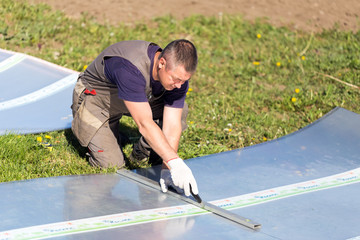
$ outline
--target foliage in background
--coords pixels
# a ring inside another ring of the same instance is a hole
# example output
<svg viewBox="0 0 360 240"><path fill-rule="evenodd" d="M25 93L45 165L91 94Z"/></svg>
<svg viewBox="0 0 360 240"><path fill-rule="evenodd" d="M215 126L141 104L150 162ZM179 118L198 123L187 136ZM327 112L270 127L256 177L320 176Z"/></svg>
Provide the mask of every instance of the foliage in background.
<svg viewBox="0 0 360 240"><path fill-rule="evenodd" d="M0 0L0 15L5 20L0 22L0 48L25 53L80 72L105 48L111 44L122 40L139 39L155 42L164 47L170 41L179 38L186 38L194 42L198 49L199 63L197 72L191 80L187 101L190 107L188 122L189 127L182 137L179 153L182 158L186 159L248 146L275 139L295 131L315 121L338 105L360 114L360 90L344 83L360 86L360 33L344 32L334 29L314 34L274 27L261 20L250 23L235 15L220 15L216 17L192 16L180 21L168 16L157 18L150 22L138 23L133 26L100 24L86 14L79 20L71 19L43 4L31 5L23 1ZM74 138L70 130L20 136L14 135L0 136L0 182L24 179L74 174L83 174L115 171L115 169L102 170L90 167L84 156L84 151ZM122 123L130 134L130 140L135 141L139 135L131 118L123 118ZM131 150L131 144L127 144L124 149L127 157ZM44 141L38 141L40 136Z"/></svg>

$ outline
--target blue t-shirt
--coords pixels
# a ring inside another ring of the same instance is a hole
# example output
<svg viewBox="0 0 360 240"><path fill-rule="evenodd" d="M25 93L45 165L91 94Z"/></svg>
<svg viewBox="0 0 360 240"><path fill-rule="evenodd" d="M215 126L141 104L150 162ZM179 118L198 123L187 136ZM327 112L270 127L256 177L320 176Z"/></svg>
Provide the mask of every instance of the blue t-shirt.
<svg viewBox="0 0 360 240"><path fill-rule="evenodd" d="M146 80L139 70L129 61L121 57L111 57L104 60L105 66L105 74L108 80L117 85L119 98L127 101L138 102L148 102L145 90L146 88ZM159 81L155 81L152 76L152 71L154 62L154 58L157 51L161 51L161 47L154 45L150 45L148 48L148 55L151 60L150 73L150 83L152 87L152 93L154 97L163 95L164 102L165 106L168 106L176 108L181 108L183 107L189 85L187 81L178 89L176 88L170 91L165 90Z"/></svg>

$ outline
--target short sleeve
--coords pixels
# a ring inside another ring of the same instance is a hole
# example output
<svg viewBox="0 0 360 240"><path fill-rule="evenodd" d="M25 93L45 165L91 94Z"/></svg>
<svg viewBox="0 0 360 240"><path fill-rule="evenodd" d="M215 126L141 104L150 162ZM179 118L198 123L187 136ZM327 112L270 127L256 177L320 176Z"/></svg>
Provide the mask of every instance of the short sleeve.
<svg viewBox="0 0 360 240"><path fill-rule="evenodd" d="M119 57L113 57L104 59L105 65L105 69L104 67L106 77L113 83L117 85L118 89L118 94L119 98L125 100L135 102L146 102L148 101L145 90L146 86L146 82L145 79L141 73L131 62L126 59Z"/></svg>

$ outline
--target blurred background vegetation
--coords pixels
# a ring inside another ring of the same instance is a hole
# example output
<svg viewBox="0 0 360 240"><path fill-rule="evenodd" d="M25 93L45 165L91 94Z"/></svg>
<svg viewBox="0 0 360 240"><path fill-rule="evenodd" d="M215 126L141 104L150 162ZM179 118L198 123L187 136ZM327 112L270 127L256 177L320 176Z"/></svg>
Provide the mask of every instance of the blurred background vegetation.
<svg viewBox="0 0 360 240"><path fill-rule="evenodd" d="M335 107L342 107L360 114L360 79L360 33L341 31L335 28L317 33L309 33L271 26L260 19L254 23L247 22L239 15L223 15L219 17L207 17L196 15L180 20L167 16L131 26L121 25L100 24L86 14L80 19L71 19L43 4L31 5L24 1L0 0L0 15L5 20L0 22L0 48L25 53L77 71L82 71L104 48L118 41L136 39L152 41L163 47L169 42L178 38L190 39L197 46L199 57L198 70L191 80L187 99L190 109L188 120L189 127L182 136L179 151L180 157L187 159L244 147L272 140L296 131L318 119ZM84 156L85 151L79 145L70 130L36 134L0 136L0 182L62 175L113 172L117 169L97 169L90 166ZM121 121L123 132L129 135L130 142L123 147L126 157L131 153L131 143L137 140L139 135L131 118L124 117Z"/></svg>

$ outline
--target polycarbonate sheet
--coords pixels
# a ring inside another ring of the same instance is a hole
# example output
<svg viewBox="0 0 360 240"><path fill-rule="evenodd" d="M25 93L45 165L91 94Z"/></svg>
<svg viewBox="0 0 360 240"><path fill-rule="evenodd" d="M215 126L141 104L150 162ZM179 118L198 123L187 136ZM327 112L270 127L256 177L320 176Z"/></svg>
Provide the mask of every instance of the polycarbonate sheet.
<svg viewBox="0 0 360 240"><path fill-rule="evenodd" d="M359 183L294 196L273 201L265 201L267 197L271 198L271 189L292 184L300 183L341 173L360 167L360 115L341 108L337 108L316 122L294 133L276 140L232 151L191 159L186 162L191 169L197 180L202 198L208 201L227 198L260 191L268 191L268 196L264 195L264 203L243 208L236 209L232 211L262 224L261 232L283 239L344 239L360 235L360 223L358 219L360 212L360 188ZM137 172L155 180L159 179L159 168L139 170Z"/></svg>
<svg viewBox="0 0 360 240"><path fill-rule="evenodd" d="M34 133L65 129L71 127L72 115L70 107L72 103L72 92L77 79L78 73L69 69L64 68L40 59L23 54L8 51L0 49L0 135L11 133L18 134Z"/></svg>
<svg viewBox="0 0 360 240"><path fill-rule="evenodd" d="M170 214L161 221L147 221L125 226L100 230L92 229L79 233L55 237L54 239L157 239L348 239L360 236L359 207L360 196L359 173L358 169L360 165L360 115L338 107L318 121L299 131L279 139L250 147L192 159L186 161L196 177L203 200L214 203L216 199L225 202L232 197L253 196L262 201L229 210L262 224L262 229L254 231L212 214L198 214L174 218ZM187 203L116 174L100 175L70 176L6 183L0 184L0 209L1 215L0 232L24 227L82 219L86 220L92 217L99 216L110 219L112 214L161 209L179 208ZM148 169L141 169L134 171L153 179L159 180L159 166ZM274 198L278 188L287 188L296 192ZM326 188L315 188L323 182L331 183ZM348 180L347 184L341 183Z"/></svg>
<svg viewBox="0 0 360 240"><path fill-rule="evenodd" d="M109 215L134 211L143 211L148 209L167 208L186 204L178 199L161 193L161 192L124 178L116 174L103 175L67 176L61 177L47 178L0 184L0 192L3 196L0 200L0 209L2 221L0 223L0 232L8 230L33 226L101 216L106 216L111 221ZM227 239L233 239L240 236L247 238L251 236L253 232L232 222L226 221L215 215L206 214L192 217L171 218L161 221L157 221L98 231L87 231L83 233L57 237L54 239L117 239L121 236L127 239L174 239L195 238L200 236L212 239L212 235ZM274 239L260 233L261 239ZM210 226L214 232L206 230ZM224 229L229 233L223 236Z"/></svg>
<svg viewBox="0 0 360 240"><path fill-rule="evenodd" d="M0 62L12 56L14 54L12 54L8 52L2 51L0 48Z"/></svg>
<svg viewBox="0 0 360 240"><path fill-rule="evenodd" d="M41 132L58 130L70 128L72 119L73 119L71 111L72 97L73 86L68 86L61 91L31 103L18 106L0 111L0 135L8 133L19 134L36 133Z"/></svg>
<svg viewBox="0 0 360 240"><path fill-rule="evenodd" d="M44 64L44 62L40 62L33 59L25 59L12 67L0 73L0 94L2 98L2 101L8 100L22 96L33 92L37 90L45 87L71 74L67 71L61 70L53 66Z"/></svg>

